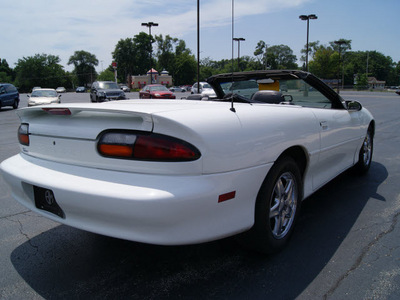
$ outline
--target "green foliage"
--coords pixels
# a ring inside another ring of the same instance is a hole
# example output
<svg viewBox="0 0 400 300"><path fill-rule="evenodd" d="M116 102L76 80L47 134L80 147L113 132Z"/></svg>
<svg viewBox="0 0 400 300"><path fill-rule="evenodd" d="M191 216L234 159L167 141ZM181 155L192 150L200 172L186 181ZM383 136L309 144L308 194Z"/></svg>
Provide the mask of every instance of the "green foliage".
<svg viewBox="0 0 400 300"><path fill-rule="evenodd" d="M98 75L97 80L102 81L115 81L115 78L114 71L113 71L108 68L108 69L105 70Z"/></svg>
<svg viewBox="0 0 400 300"><path fill-rule="evenodd" d="M185 42L176 38L172 38L168 34L164 39L162 35L159 35L155 37L157 44L157 51L156 55L157 59L157 65L158 71L167 70L173 78L175 86L176 85L192 84L195 80L197 71L197 62L195 58L191 53L190 49L187 48Z"/></svg>
<svg viewBox="0 0 400 300"><path fill-rule="evenodd" d="M131 38L121 39L117 44L112 54L118 66L118 82L126 82L129 75L137 75L146 74L150 67L154 67L159 71L166 70L172 75L175 85L191 84L197 80L197 59L186 46L184 41L167 35L164 37L160 35L152 37L143 31ZM400 85L400 62L394 63L392 58L376 51L351 51L351 40L339 39L344 42L341 46L334 42L330 42L326 45L320 45L319 41L309 42L309 70L317 76L324 79L335 79L344 74L344 85L353 85L355 75L357 79L357 89L365 85L368 77L375 77L379 80L385 80L387 85ZM38 54L18 60L15 69L10 68L5 58L0 61L0 82L13 82L22 92L31 90L32 86L53 87L62 86L69 87L87 85L95 80L97 76L95 68L98 64L98 60L94 54L82 50L76 51L70 58L67 64L74 64L74 69L72 73L65 72L60 64L60 60L58 56L43 54ZM298 69L296 58L289 46L283 45L275 45L269 46L263 41L259 41L255 47L254 56L241 56L238 62L237 57L215 61L208 58L202 58L200 65L200 80L203 81L214 74L265 69ZM114 71L111 66L99 75L98 79L115 81ZM305 61L306 47L304 47L300 61ZM156 43L156 52L152 55L153 43Z"/></svg>
<svg viewBox="0 0 400 300"><path fill-rule="evenodd" d="M358 90L366 89L368 86L368 81L367 77L365 73L358 73L356 76L355 88Z"/></svg>
<svg viewBox="0 0 400 300"><path fill-rule="evenodd" d="M1 59L3 60L0 60L0 82L7 83L11 83L14 81L15 77L14 71L10 68L6 60L5 59Z"/></svg>
<svg viewBox="0 0 400 300"><path fill-rule="evenodd" d="M152 50L152 43L153 39L147 34L142 32L132 38L121 39L117 44L113 53L112 54L114 59L117 63L118 77L119 82L126 82L128 75L135 75L146 74L149 69L151 65L154 66L154 59L150 59L150 54Z"/></svg>
<svg viewBox="0 0 400 300"><path fill-rule="evenodd" d="M277 45L269 46L263 41L259 41L254 52L257 59L257 63L253 60L249 60L248 63L256 69L297 69L298 67L296 62L297 58L293 53L293 51L289 46L285 45Z"/></svg>
<svg viewBox="0 0 400 300"><path fill-rule="evenodd" d="M21 92L29 92L34 86L38 86L50 88L55 88L59 86L67 86L68 80L67 75L59 63L61 59L57 56L44 54L36 54L35 56L22 58L18 60L15 70L16 74L16 78L15 83Z"/></svg>
<svg viewBox="0 0 400 300"><path fill-rule="evenodd" d="M296 69L299 67L298 66L296 62L297 59L292 50L289 46L285 45L276 45L269 47L267 50L267 55L268 63L271 67L271 69Z"/></svg>
<svg viewBox="0 0 400 300"><path fill-rule="evenodd" d="M318 77L325 79L331 79L338 78L339 56L337 52L335 52L333 48L329 46L318 46L318 48L315 52L313 56L311 61L309 61L309 71Z"/></svg>
<svg viewBox="0 0 400 300"><path fill-rule="evenodd" d="M68 65L74 64L74 71L73 71L77 78L79 86L86 86L90 83L94 81L97 75L95 68L99 63L95 55L85 51L81 50L82 51L77 51L69 58Z"/></svg>
<svg viewBox="0 0 400 300"><path fill-rule="evenodd" d="M313 56L320 46L319 45L319 41L315 41L313 42L309 42L308 52L309 58L309 59ZM306 62L307 45L304 45L304 47L301 51L301 53L304 55L300 57L300 61ZM304 68L303 68L304 70L306 69Z"/></svg>

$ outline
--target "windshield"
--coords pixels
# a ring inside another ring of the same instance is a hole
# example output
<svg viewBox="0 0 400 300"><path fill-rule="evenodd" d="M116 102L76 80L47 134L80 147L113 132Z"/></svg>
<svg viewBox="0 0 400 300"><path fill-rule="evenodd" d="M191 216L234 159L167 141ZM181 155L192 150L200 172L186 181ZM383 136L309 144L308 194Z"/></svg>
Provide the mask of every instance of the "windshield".
<svg viewBox="0 0 400 300"><path fill-rule="evenodd" d="M170 91L164 86L150 86L150 91Z"/></svg>
<svg viewBox="0 0 400 300"><path fill-rule="evenodd" d="M283 103L309 107L323 108L330 107L332 105L331 101L320 92L301 79L295 78L291 79L269 78L263 79L252 79L232 82L230 81L220 83L220 86L224 94L224 98L228 97L233 94L238 95L244 99L249 101L277 104Z"/></svg>
<svg viewBox="0 0 400 300"><path fill-rule="evenodd" d="M58 95L56 91L52 90L36 90L32 92L31 97L57 97Z"/></svg>
<svg viewBox="0 0 400 300"><path fill-rule="evenodd" d="M118 83L112 82L99 82L99 87L102 89L119 89L118 85L116 84Z"/></svg>

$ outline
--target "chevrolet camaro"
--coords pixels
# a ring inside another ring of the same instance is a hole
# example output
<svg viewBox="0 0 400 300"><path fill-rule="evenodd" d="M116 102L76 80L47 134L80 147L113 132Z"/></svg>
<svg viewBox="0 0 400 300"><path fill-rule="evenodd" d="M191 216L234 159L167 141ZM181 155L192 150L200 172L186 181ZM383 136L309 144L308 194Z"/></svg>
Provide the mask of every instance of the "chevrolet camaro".
<svg viewBox="0 0 400 300"><path fill-rule="evenodd" d="M367 173L372 159L375 123L371 113L358 102L345 100L322 81L309 73L295 70L266 70L215 75L207 79L217 95L216 99L200 99L195 94L179 100L129 100L118 102L47 105L20 109L17 113L21 121L18 131L20 153L2 162L1 167L4 178L11 188L13 197L29 209L60 223L100 234L129 240L162 245L174 245L200 243L240 234L252 248L265 253L277 252L284 247L290 237L299 214L302 201L344 171L350 169L359 174Z"/></svg>

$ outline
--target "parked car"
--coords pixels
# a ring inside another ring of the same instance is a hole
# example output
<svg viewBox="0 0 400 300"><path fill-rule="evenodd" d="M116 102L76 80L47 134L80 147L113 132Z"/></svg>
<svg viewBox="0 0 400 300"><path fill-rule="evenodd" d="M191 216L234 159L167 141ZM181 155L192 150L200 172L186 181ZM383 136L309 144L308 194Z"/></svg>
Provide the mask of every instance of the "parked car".
<svg viewBox="0 0 400 300"><path fill-rule="evenodd" d="M15 109L17 109L19 104L20 99L19 98L19 93L17 89L14 85L7 83L0 83L0 109L3 107L7 106L11 106Z"/></svg>
<svg viewBox="0 0 400 300"><path fill-rule="evenodd" d="M35 89L31 94L26 96L30 99L28 99L28 106L32 106L48 104L61 103L60 97L62 96L58 94L55 89Z"/></svg>
<svg viewBox="0 0 400 300"><path fill-rule="evenodd" d="M214 89L218 99L208 101L166 100L131 100L98 104L81 103L20 109L16 112L22 121L18 131L21 152L1 163L2 176L10 185L13 197L29 209L46 217L61 223L108 236L153 244L172 245L200 243L242 233L241 237L248 246L265 253L279 251L287 244L299 215L302 201L345 170L352 168L355 173L363 174L369 170L372 159L375 122L369 111L356 101L346 101L324 83L311 74L303 71L266 70L262 71L222 74L210 77L207 81ZM235 93L224 93L228 84L255 81L260 89L249 98ZM291 94L281 93L279 85L291 86ZM314 87L309 93L298 92L302 85Z"/></svg>
<svg viewBox="0 0 400 300"><path fill-rule="evenodd" d="M120 85L120 89L124 91L125 92L130 92L130 88L127 86L126 85L122 85L121 87Z"/></svg>
<svg viewBox="0 0 400 300"><path fill-rule="evenodd" d="M78 87L76 89L76 93L82 93L86 92L86 88L83 86Z"/></svg>
<svg viewBox="0 0 400 300"><path fill-rule="evenodd" d="M396 90L396 94L400 95L400 89L398 90Z"/></svg>
<svg viewBox="0 0 400 300"><path fill-rule="evenodd" d="M194 83L191 89L191 94L201 94L202 97L215 98L217 97L215 92L208 82L200 82L199 85L199 89L198 87L198 83Z"/></svg>
<svg viewBox="0 0 400 300"><path fill-rule="evenodd" d="M176 97L174 93L168 90L164 85L158 84L154 84L150 85L147 85L142 88L139 93L139 98L142 99L175 99Z"/></svg>
<svg viewBox="0 0 400 300"><path fill-rule="evenodd" d="M63 87L57 87L56 92L59 93L65 93L66 91L67 90Z"/></svg>
<svg viewBox="0 0 400 300"><path fill-rule="evenodd" d="M101 102L115 100L121 100L126 99L125 93L119 88L118 84L112 81L96 81L92 83L90 95L91 102Z"/></svg>
<svg viewBox="0 0 400 300"><path fill-rule="evenodd" d="M37 89L41 89L41 87L37 86L36 86L32 88L32 92Z"/></svg>
<svg viewBox="0 0 400 300"><path fill-rule="evenodd" d="M174 93L177 92L186 92L186 89L182 88L183 87L178 87L174 86L174 87L169 88L170 91Z"/></svg>

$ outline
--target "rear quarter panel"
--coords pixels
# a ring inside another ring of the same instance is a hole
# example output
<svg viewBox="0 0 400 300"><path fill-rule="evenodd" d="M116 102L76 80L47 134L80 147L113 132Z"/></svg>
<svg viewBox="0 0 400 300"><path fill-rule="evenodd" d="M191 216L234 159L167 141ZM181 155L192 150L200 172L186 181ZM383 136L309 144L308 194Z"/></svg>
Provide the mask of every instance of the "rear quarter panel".
<svg viewBox="0 0 400 300"><path fill-rule="evenodd" d="M214 109L207 108L195 110L195 115L184 110L171 112L160 113L154 116L154 132L173 135L185 140L198 147L202 154L204 174L232 171L261 165L273 162L287 149L293 146L302 146L310 156L319 151L319 127L315 118L311 111L300 107L277 105L262 105L235 104L236 113L229 110L231 104L227 103L226 107Z"/></svg>

